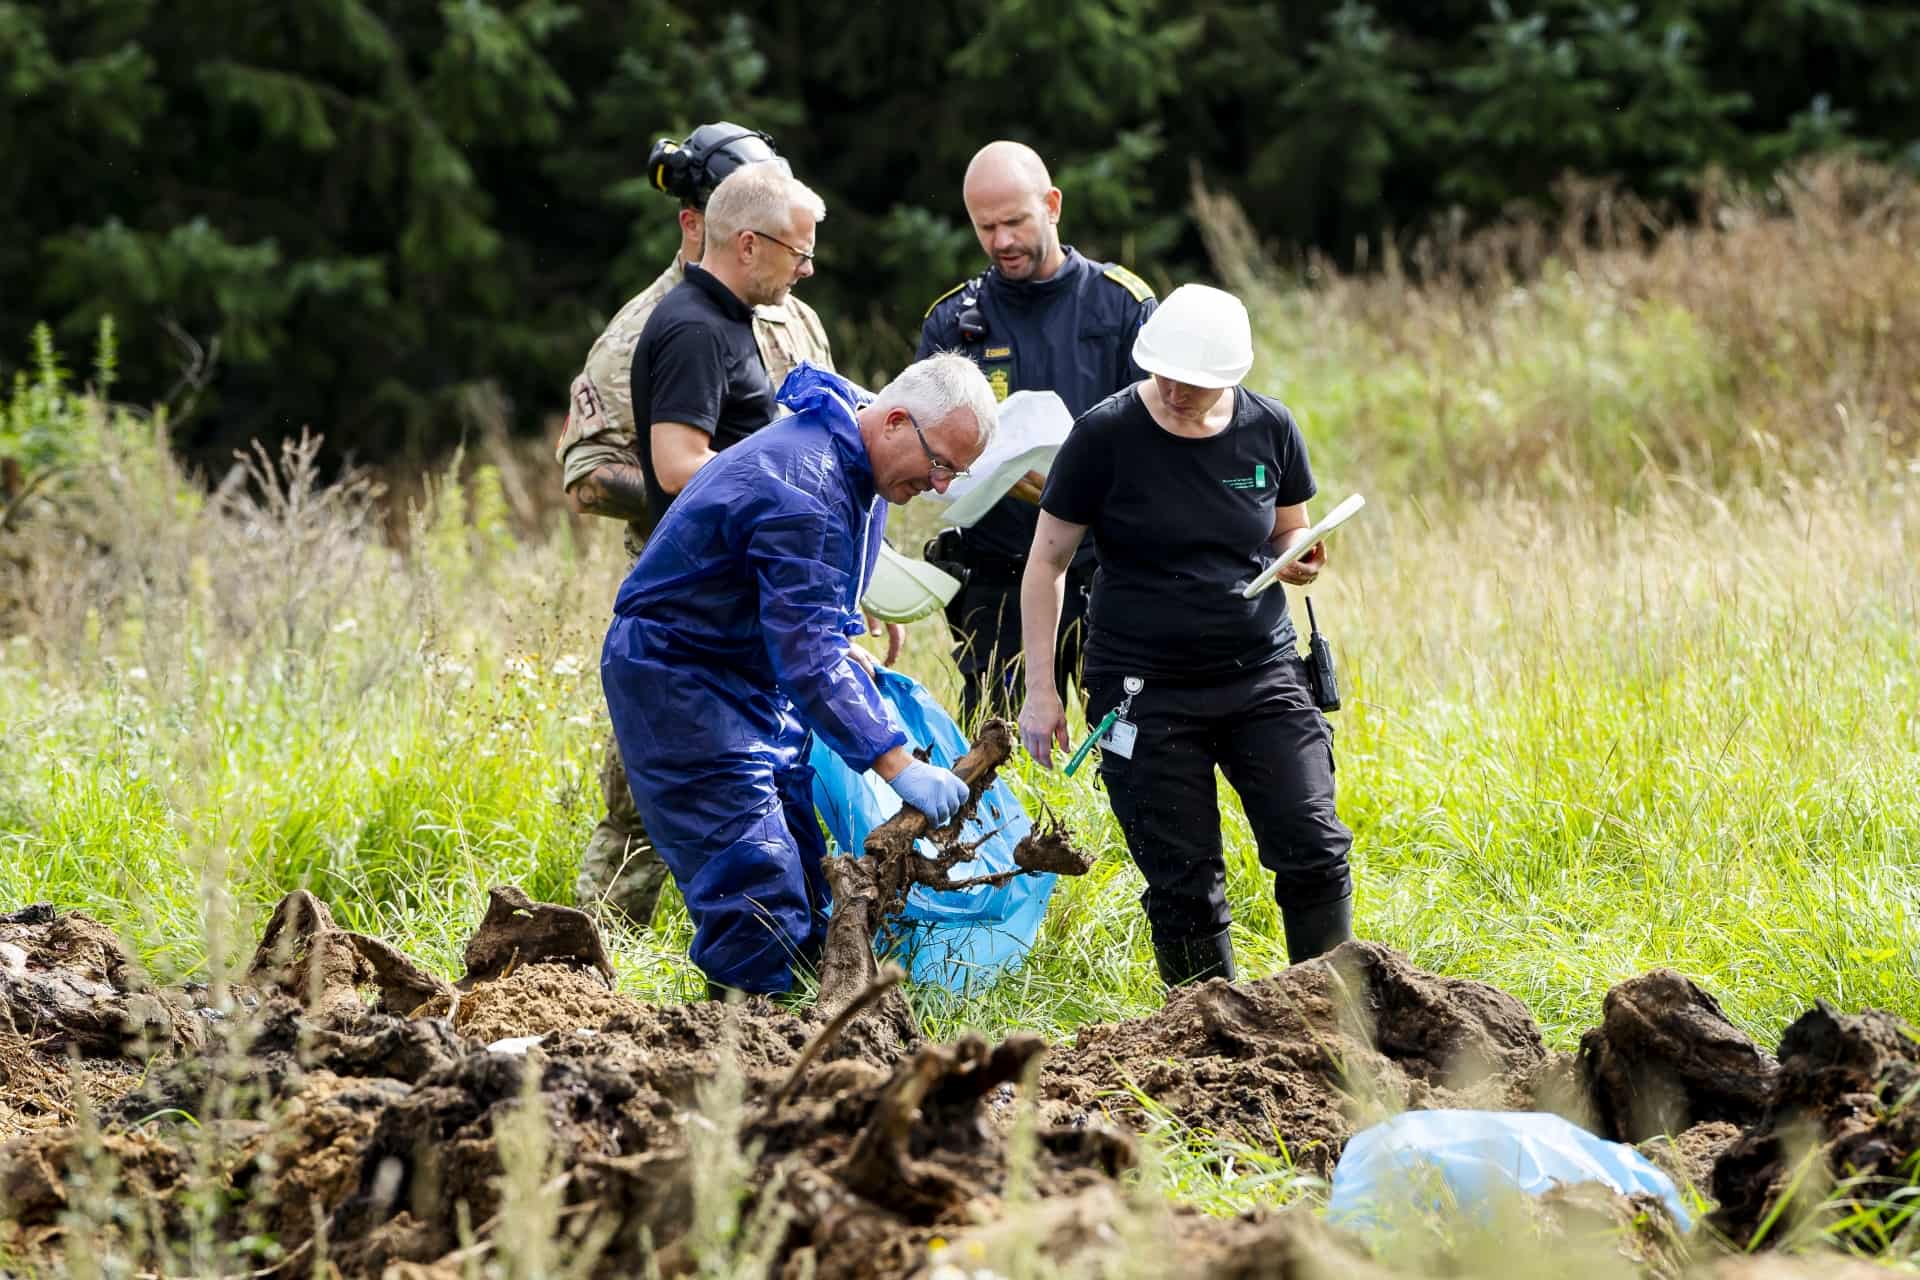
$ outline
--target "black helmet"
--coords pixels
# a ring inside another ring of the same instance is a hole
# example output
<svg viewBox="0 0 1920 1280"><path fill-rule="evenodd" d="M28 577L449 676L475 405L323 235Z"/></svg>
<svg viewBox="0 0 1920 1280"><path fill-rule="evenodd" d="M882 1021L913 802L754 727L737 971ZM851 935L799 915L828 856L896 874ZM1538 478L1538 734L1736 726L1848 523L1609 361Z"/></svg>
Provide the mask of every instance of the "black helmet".
<svg viewBox="0 0 1920 1280"><path fill-rule="evenodd" d="M681 144L665 138L654 143L647 162L650 181L655 187L696 208L704 208L715 187L732 172L746 165L771 160L786 164L778 155L768 134L723 121L699 126Z"/></svg>

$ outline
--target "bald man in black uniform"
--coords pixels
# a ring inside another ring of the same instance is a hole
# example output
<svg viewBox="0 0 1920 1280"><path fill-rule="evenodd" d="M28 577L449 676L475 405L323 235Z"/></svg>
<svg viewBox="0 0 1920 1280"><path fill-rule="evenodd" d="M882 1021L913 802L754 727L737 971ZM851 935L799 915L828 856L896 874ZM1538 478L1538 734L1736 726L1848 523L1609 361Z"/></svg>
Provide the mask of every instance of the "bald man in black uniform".
<svg viewBox="0 0 1920 1280"><path fill-rule="evenodd" d="M1130 357L1134 336L1156 305L1151 287L1124 266L1090 260L1061 242L1058 229L1063 199L1040 156L1025 144L997 140L978 151L966 170L962 198L990 267L937 299L925 316L916 359L944 350L958 351L978 363L1000 400L1018 390L1052 390L1076 418L1109 395L1144 377ZM963 679L963 719L970 722L984 707L999 715L1013 716L1021 703L1019 588L1038 518L1037 486L1027 486L1004 499L968 530L948 530L928 546L927 559L961 567L965 584L946 610ZM1056 660L1058 688L1070 674L1077 681L1087 599L1095 566L1089 539L1069 571Z"/></svg>

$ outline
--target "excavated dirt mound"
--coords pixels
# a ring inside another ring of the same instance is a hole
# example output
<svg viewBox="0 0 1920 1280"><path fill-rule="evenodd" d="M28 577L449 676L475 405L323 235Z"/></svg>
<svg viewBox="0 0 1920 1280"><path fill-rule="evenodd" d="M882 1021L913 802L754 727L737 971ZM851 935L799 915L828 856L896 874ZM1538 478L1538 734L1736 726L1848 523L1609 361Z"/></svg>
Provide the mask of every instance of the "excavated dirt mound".
<svg viewBox="0 0 1920 1280"><path fill-rule="evenodd" d="M1211 1219L1132 1186L1136 1131L1163 1114L1191 1129L1278 1152L1324 1175L1355 1130L1406 1107L1553 1108L1642 1151L1714 1199L1713 1230L1740 1244L1817 1211L1835 1179L1880 1196L1902 1185L1920 1144L1920 1046L1895 1018L1815 1008L1768 1054L1741 1035L1704 990L1665 970L1616 986L1577 1055L1548 1053L1525 1006L1487 985L1423 973L1389 949L1359 942L1261 981L1184 988L1152 1017L1083 1029L1071 1047L1051 1050L1035 1037L916 1044L887 976L828 1016L763 1000L655 1007L611 990L605 952L580 914L500 889L468 955L468 975L450 984L379 940L339 930L318 900L294 894L276 912L245 982L215 1008L205 992L151 989L100 925L41 906L0 918L0 1254L58 1270L72 1224L89 1223L89 1244L155 1270L165 1246L207 1231L204 1205L231 1204L212 1230L234 1251L231 1271L423 1280L460 1275L505 1245L501 1219L533 1212L593 1274L687 1274L700 1268L702 1240L689 1226L735 1213L780 1276L858 1277L989 1271L1033 1246L1091 1276L1168 1256L1197 1278L1464 1274L1471 1261L1432 1251L1379 1259L1305 1210ZM1711 1266L1732 1278L1791 1274L1779 1260L1726 1271L1704 1239L1681 1240L1658 1207L1579 1187L1536 1203L1533 1238L1555 1255L1662 1277ZM97 1141L74 1122L72 1053L100 1123ZM90 1188L111 1185L139 1211L105 1216Z"/></svg>
<svg viewBox="0 0 1920 1280"><path fill-rule="evenodd" d="M1550 1060L1526 1007L1489 985L1423 974L1396 953L1374 943L1347 943L1329 955L1258 981L1233 986L1220 979L1172 993L1164 1009L1144 1019L1083 1029L1072 1047L1050 1058L1042 1084L1056 1109L1105 1109L1130 1122L1141 1116L1136 1090L1189 1127L1270 1150L1282 1141L1296 1161L1324 1176L1355 1129L1409 1108L1466 1107L1513 1109L1531 1105L1535 1082Z"/></svg>

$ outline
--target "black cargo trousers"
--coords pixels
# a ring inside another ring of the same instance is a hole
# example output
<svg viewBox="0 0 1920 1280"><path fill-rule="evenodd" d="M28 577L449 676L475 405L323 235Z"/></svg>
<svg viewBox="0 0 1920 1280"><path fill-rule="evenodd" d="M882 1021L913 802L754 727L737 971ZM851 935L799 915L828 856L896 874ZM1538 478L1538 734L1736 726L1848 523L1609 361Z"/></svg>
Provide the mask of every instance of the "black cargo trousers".
<svg viewBox="0 0 1920 1280"><path fill-rule="evenodd" d="M1332 728L1313 702L1303 659L1290 654L1274 662L1203 685L1168 685L1146 680L1124 717L1138 728L1131 759L1103 749L1099 771L1131 855L1148 883L1142 901L1157 947L1175 946L1216 934L1230 923L1215 770L1217 765L1241 798L1263 867L1273 873L1276 899L1283 910L1295 912L1337 901L1353 891L1348 859L1353 836L1336 815ZM1088 724L1096 725L1125 698L1122 675L1089 675Z"/></svg>

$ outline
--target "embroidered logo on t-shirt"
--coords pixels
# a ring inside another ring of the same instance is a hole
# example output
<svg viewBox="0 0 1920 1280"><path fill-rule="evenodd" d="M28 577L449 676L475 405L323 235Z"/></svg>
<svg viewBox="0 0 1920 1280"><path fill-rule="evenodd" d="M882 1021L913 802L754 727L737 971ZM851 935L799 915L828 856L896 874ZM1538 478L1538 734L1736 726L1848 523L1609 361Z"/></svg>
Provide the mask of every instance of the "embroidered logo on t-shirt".
<svg viewBox="0 0 1920 1280"><path fill-rule="evenodd" d="M1264 464L1256 464L1253 475L1244 477L1227 478L1224 482L1227 487L1237 490L1257 490L1264 489L1266 485L1266 468Z"/></svg>

